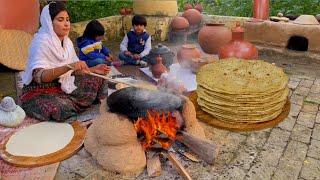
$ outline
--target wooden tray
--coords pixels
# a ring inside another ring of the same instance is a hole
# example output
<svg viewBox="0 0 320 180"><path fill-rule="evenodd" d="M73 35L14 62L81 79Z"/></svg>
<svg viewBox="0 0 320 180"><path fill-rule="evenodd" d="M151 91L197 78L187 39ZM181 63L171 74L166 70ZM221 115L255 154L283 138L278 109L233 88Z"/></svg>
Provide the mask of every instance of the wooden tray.
<svg viewBox="0 0 320 180"><path fill-rule="evenodd" d="M218 119L210 114L202 110L200 106L198 105L197 100L197 94L194 90L189 96L189 99L192 101L195 106L196 111L198 119L220 129L224 129L236 132L243 131L254 131L272 127L283 121L288 115L290 111L291 104L289 100L289 98L283 108L283 110L280 115L276 118L272 120L264 122L254 123L229 123L225 121L222 121Z"/></svg>
<svg viewBox="0 0 320 180"><path fill-rule="evenodd" d="M6 143L0 144L0 155L3 160L10 164L14 166L23 167L35 167L47 165L65 160L75 154L82 147L84 140L85 135L87 130L85 126L81 125L81 123L77 121L71 124L74 130L74 135L72 139L68 145L62 149L56 152L46 155L37 157L17 156L11 154L6 151L6 146L5 146L10 137L8 137L4 142Z"/></svg>

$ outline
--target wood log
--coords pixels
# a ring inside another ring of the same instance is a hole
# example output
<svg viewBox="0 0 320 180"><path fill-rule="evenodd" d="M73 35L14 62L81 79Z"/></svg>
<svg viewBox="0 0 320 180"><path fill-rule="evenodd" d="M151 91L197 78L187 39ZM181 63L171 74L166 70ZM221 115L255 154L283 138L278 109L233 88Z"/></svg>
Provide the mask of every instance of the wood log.
<svg viewBox="0 0 320 180"><path fill-rule="evenodd" d="M179 131L181 132L177 135L176 140L186 145L190 150L196 154L202 159L206 162L210 164L213 164L216 156L218 152L218 150L217 146L210 141L205 139L203 139L193 136L186 132L182 131Z"/></svg>
<svg viewBox="0 0 320 180"><path fill-rule="evenodd" d="M149 177L156 177L161 175L161 164L160 159L158 154L152 153L148 151L147 154L147 172Z"/></svg>
<svg viewBox="0 0 320 180"><path fill-rule="evenodd" d="M168 152L168 158L170 161L177 169L183 177L183 178L188 180L192 180L192 179L186 170L177 159L174 153L170 152Z"/></svg>

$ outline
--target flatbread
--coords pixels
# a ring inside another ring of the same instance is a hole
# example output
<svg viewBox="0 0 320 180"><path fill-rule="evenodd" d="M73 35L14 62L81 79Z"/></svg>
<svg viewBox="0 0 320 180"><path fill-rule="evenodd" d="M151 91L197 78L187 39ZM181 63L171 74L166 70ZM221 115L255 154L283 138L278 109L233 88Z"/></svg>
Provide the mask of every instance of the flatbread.
<svg viewBox="0 0 320 180"><path fill-rule="evenodd" d="M74 129L70 124L64 123L44 122L40 122L42 123L35 124L25 128L17 132L10 137L6 145L6 151L12 155L19 156L36 157L45 155L53 153L59 150L64 148L72 139L74 135Z"/></svg>

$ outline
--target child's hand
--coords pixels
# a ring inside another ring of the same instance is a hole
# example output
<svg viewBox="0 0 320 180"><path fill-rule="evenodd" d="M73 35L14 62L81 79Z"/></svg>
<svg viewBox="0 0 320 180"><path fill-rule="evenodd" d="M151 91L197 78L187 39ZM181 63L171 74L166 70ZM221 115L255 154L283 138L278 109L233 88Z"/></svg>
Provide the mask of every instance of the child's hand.
<svg viewBox="0 0 320 180"><path fill-rule="evenodd" d="M132 53L130 51L126 51L123 53L127 56L132 56Z"/></svg>
<svg viewBox="0 0 320 180"><path fill-rule="evenodd" d="M141 57L139 56L141 55L135 54L134 53L133 58L136 60L140 60Z"/></svg>

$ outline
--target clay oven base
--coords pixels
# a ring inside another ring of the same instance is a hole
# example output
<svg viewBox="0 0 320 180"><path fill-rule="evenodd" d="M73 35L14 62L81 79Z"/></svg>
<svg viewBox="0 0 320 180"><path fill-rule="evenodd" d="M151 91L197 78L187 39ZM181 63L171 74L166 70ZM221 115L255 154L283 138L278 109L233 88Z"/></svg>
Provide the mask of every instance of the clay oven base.
<svg viewBox="0 0 320 180"><path fill-rule="evenodd" d="M320 52L320 25L304 25L296 24L289 22L288 23L282 22L262 21L264 22L245 22L245 39L250 42L264 44L274 46L287 47L289 39L294 36L298 36L305 37L308 41L308 50L315 52Z"/></svg>

